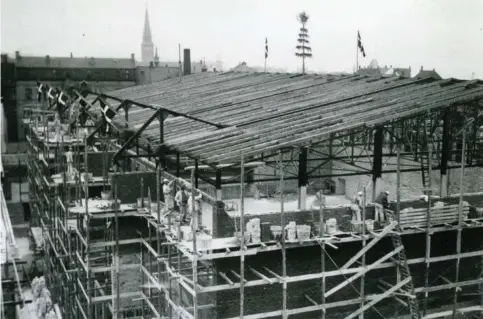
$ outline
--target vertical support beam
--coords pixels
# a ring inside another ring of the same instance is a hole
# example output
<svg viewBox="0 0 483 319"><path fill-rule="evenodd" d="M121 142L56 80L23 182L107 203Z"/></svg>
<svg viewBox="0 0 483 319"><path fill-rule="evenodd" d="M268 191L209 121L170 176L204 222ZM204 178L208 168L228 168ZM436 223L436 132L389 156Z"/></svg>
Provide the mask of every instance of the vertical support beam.
<svg viewBox="0 0 483 319"><path fill-rule="evenodd" d="M244 156L242 151L241 155L240 170L241 170L240 175L240 235L241 233L240 240L240 249L241 253L240 258L240 319L243 319L244 313L244 284L245 278L244 274L245 262L245 255L244 253L245 249L244 216Z"/></svg>
<svg viewBox="0 0 483 319"><path fill-rule="evenodd" d="M217 201L221 201L222 199L222 182L221 184L222 177L222 173L221 169L217 169L216 172L215 186L216 192L216 199Z"/></svg>
<svg viewBox="0 0 483 319"><path fill-rule="evenodd" d="M351 152L351 161L350 159L351 164L354 164L354 157L355 141L355 134L351 134L350 136Z"/></svg>
<svg viewBox="0 0 483 319"><path fill-rule="evenodd" d="M157 205L156 206L157 220L156 225L160 225L161 211L161 167L158 165L156 169L156 201ZM157 250L157 254L161 256L161 243L160 232L156 227L155 231L156 235ZM164 316L166 310L162 306L162 292L158 292L158 308ZM160 261L157 257L156 261L157 271L157 275L158 281L161 281L161 266ZM167 265L170 266L170 264Z"/></svg>
<svg viewBox="0 0 483 319"><path fill-rule="evenodd" d="M440 175L441 179L440 180L440 191L439 196L447 196L448 170L448 164L450 148L450 112L447 110L444 111L443 121L442 144L440 158L441 156Z"/></svg>
<svg viewBox="0 0 483 319"><path fill-rule="evenodd" d="M298 163L299 161L298 174L298 186L299 190L298 203L298 207L301 211L306 209L306 199L308 179L307 170L307 165L308 151L307 147L302 147L299 152L299 156Z"/></svg>
<svg viewBox="0 0 483 319"><path fill-rule="evenodd" d="M462 228L462 223L463 201L463 196L464 188L463 190L464 180L464 175L466 159L465 160L466 136L466 129L467 128L463 127L462 138L461 161L460 184L459 204L458 213L457 243L456 244L456 253L458 257L456 261L455 279L454 282L457 283L459 282L459 278L461 255ZM458 296L459 289L456 287L454 291L453 309L452 318L455 319L456 315Z"/></svg>
<svg viewBox="0 0 483 319"><path fill-rule="evenodd" d="M319 198L319 224L320 230L319 228L320 237L323 238L325 233L324 211L323 208L322 198ZM326 262L325 241L322 241L321 246L321 272L324 273L326 268ZM322 306L325 307L326 282L326 277L322 275L321 282L321 298ZM322 307L321 315L321 319L325 319L326 315L326 309ZM322 193L321 196L323 196Z"/></svg>
<svg viewBox="0 0 483 319"><path fill-rule="evenodd" d="M333 171L333 159L332 161L333 153L333 143L334 135L332 134L330 134L328 149L328 156L329 156L327 164L328 170L328 175L331 175Z"/></svg>
<svg viewBox="0 0 483 319"><path fill-rule="evenodd" d="M286 319L288 317L286 312L287 308L287 285L286 278L287 274L286 263L286 256L285 237L285 233L284 228L285 230L284 206L284 184L283 161L283 153L280 149L279 161L280 181L280 192L281 210L281 214L282 240L282 275L283 279L282 302L282 319ZM332 138L331 143L332 145Z"/></svg>
<svg viewBox="0 0 483 319"><path fill-rule="evenodd" d="M166 116L164 115L166 115L164 111L161 111L158 116L159 126L159 142L161 146L160 163L161 166L162 164L163 169L166 168L166 159L165 157L166 155L164 151L164 145L163 147L164 141L164 120Z"/></svg>
<svg viewBox="0 0 483 319"><path fill-rule="evenodd" d="M91 285L90 262L90 215L88 207L89 191L89 187L88 182L89 184L88 173L88 156L87 137L84 137L84 165L85 169L84 176L84 185L85 203L86 225L86 263L87 275L86 273L87 281L87 286L86 288L88 296L87 308L87 315L88 319L93 319L92 312L92 301L91 297L92 289Z"/></svg>
<svg viewBox="0 0 483 319"><path fill-rule="evenodd" d="M176 177L179 178L180 176L180 154L178 151L176 154ZM160 159L161 161L161 158Z"/></svg>
<svg viewBox="0 0 483 319"><path fill-rule="evenodd" d="M198 159L195 159L195 163L194 178L194 184L196 189L198 189L199 181L198 175L199 173L198 163Z"/></svg>
<svg viewBox="0 0 483 319"><path fill-rule="evenodd" d="M125 117L126 125L125 123L126 128L128 128L129 118L129 110L130 106L126 104L124 107Z"/></svg>
<svg viewBox="0 0 483 319"><path fill-rule="evenodd" d="M115 242L116 240L115 246L113 250L114 252L113 261L115 264L115 276L114 280L115 284L115 290L111 293L115 296L114 299L115 306L114 309L115 315L114 317L115 319L119 318L120 306L120 271L119 248L119 222L117 205L115 205L115 211L114 209L115 217ZM118 200L117 187L117 183L114 186L114 198L115 204Z"/></svg>
<svg viewBox="0 0 483 319"><path fill-rule="evenodd" d="M382 174L382 168L383 146L383 141L384 135L382 127L378 126L375 130L374 139L373 161L372 176L372 184L373 188L372 195L372 201L375 201L376 195L376 182L378 178L381 178Z"/></svg>
<svg viewBox="0 0 483 319"><path fill-rule="evenodd" d="M426 241L425 248L425 288L429 287L430 266L431 246L431 222L432 192L431 178L427 177L429 182L428 187L429 188L428 193L428 198L426 220L426 230L425 237ZM425 316L427 312L428 306L429 293L426 290L423 306L423 316ZM432 154L429 148L429 166L433 165L432 164ZM427 171L431 172L431 168Z"/></svg>
<svg viewBox="0 0 483 319"><path fill-rule="evenodd" d="M362 217L362 248L363 250L366 246L367 241L366 238L366 213L366 187L364 187L364 191ZM361 302L360 307L363 308L365 304L365 275L364 273L361 277L360 282L360 297L362 301ZM362 267L366 267L366 254L364 253L361 257L361 265ZM360 319L364 319L364 312L362 312L359 316Z"/></svg>
<svg viewBox="0 0 483 319"><path fill-rule="evenodd" d="M400 176L401 172L400 171L401 158L400 153L400 149L398 145L396 152L397 152L397 173L396 188L397 186L396 195L396 216L398 224L398 227L400 227L400 196L401 198L400 189L400 183L401 185Z"/></svg>
<svg viewBox="0 0 483 319"><path fill-rule="evenodd" d="M191 188L191 197L193 210L192 215L191 229L193 238L193 258L192 262L193 278L193 288L194 292L193 296L193 309L194 319L199 319L198 312L198 302L197 298L198 284L198 273L197 271L198 267L197 258L198 260L197 243L197 230L199 226L198 221L197 213L195 211L195 189ZM191 186L195 181L195 170L191 169ZM179 269L179 273L181 276L181 269Z"/></svg>

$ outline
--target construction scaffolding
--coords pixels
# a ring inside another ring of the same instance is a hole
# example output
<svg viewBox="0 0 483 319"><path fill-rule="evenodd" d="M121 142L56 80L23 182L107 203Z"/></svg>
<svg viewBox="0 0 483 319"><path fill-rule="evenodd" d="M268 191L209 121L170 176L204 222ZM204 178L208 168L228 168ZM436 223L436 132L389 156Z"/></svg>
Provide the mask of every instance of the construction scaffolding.
<svg viewBox="0 0 483 319"><path fill-rule="evenodd" d="M171 174L167 147L163 140L163 123L170 111L160 108L121 144L117 143L123 126L129 127L128 105L141 103L119 99L117 108L108 104L107 99L114 96L97 95L93 101L74 91L62 93L69 96L72 107L84 108L86 116L94 116L100 109L101 121L82 136L83 126L78 118L67 122L62 139L56 134L52 143L50 136L56 124L47 118L52 107L62 115L63 110L57 102L46 99L46 109L39 120L33 111L29 123L29 186L32 211L32 228L40 227L45 241L44 251L45 275L64 318L271 318L330 318L342 315L346 318L381 316L386 317L436 318L461 313L483 314L483 241L462 249L464 235L470 236L483 227L483 216L469 217L470 207L464 203L470 194L463 194L463 180L468 155L475 159L475 144L468 148L467 123L461 128L460 189L455 205L449 198L432 195L433 149L439 149L431 134L421 132L423 137L411 144L425 147L416 152L421 164L423 190L428 197L425 207L406 210L401 208L401 175L405 171L401 162L408 144L404 129L411 122L392 123L386 128L396 159L397 189L395 209L387 211L388 220L379 228L367 227L366 214L374 211L374 199L367 198L365 185L360 228L330 232L329 216L333 216L334 208L324 206L322 194L317 208L309 213L314 215L310 235L303 238L288 238L285 233L293 215L284 210L285 183L286 149L276 149L271 157L278 156L273 165L278 173L280 204L279 221L271 224L281 227L281 235L251 242L244 213L244 204L247 170L260 158L238 152L240 160L229 168L239 169L240 201L239 216L227 218L235 227L236 233L221 234L217 228L218 219L226 215L226 206L218 195L214 198L199 188L198 179L210 179L202 176L198 159L186 161L190 177L190 182L181 178L180 155L176 154L176 177ZM191 192L191 207L195 207L194 192L202 194L202 201L213 206L213 222L211 233L199 230L196 222L184 226L167 202L162 187L162 180L173 181L176 192L183 186ZM119 201L119 184L113 181L116 175L132 176L135 171L155 174L155 199L141 176L138 203ZM383 130L366 129L348 136L330 135L330 157L335 158L341 153L332 147L340 139L353 150L358 141L375 139L373 152L382 154ZM452 254L434 255L432 237L456 232L456 249ZM160 141L155 152L150 146L143 154L142 133L157 118L159 122ZM143 220L135 236L121 239L120 226L124 218ZM418 235L425 236L424 255L410 256L404 242ZM121 273L128 270L138 271L139 284L130 291L121 291ZM296 267L294 253L309 248L315 267ZM436 300L443 300L443 292L452 292L452 308L435 311L430 295L437 295ZM89 157L102 153L102 176L90 176ZM122 264L122 246L138 245L135 262ZM467 264L479 259L479 275L470 279L462 275L462 264ZM432 266L454 261L454 275L436 274ZM359 247L349 256L334 257L334 251L343 251L355 243ZM216 191L221 190L221 166L205 164L216 171ZM299 165L307 164L307 146L300 149ZM476 294L462 298L462 289L479 288ZM237 301L236 309L222 304L227 300ZM128 309L122 306L122 300L130 300L133 306ZM446 201L450 204L435 208L434 201ZM254 300L265 297L267 305L261 305ZM124 120L115 116L120 109L124 110ZM177 113L178 117L201 120L188 115ZM305 286L318 287L309 293ZM111 162L106 155L110 152L114 153ZM72 156L74 169L68 169ZM101 193L102 200L96 199L94 194ZM374 253L375 247L386 250ZM372 184L374 198L376 178ZM268 156L262 156L261 161L268 161ZM435 127L431 121L425 127ZM307 167L298 170L307 172Z"/></svg>

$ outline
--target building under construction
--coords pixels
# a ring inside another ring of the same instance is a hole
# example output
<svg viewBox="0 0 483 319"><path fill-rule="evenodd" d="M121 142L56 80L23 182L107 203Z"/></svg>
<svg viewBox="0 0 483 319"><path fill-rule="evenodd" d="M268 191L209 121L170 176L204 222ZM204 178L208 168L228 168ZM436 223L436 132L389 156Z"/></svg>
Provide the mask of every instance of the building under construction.
<svg viewBox="0 0 483 319"><path fill-rule="evenodd" d="M371 77L360 75L312 75L227 72L220 74L202 73L103 94L73 89L63 91L39 82L38 90L43 109L26 110L24 121L27 125L32 243L59 316L70 319L119 318L442 318L446 317L483 318L483 81L427 78ZM170 204L181 187L191 193L188 218L182 217L183 205ZM381 209L375 198L387 191L390 205ZM355 206L350 198L361 192L362 202ZM163 190L164 180L174 189L168 193Z"/></svg>

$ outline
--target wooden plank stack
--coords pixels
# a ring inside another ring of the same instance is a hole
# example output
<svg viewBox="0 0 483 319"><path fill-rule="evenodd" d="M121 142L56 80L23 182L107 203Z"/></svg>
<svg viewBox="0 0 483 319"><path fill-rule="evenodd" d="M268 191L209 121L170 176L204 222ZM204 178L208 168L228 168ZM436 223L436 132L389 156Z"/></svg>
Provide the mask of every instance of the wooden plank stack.
<svg viewBox="0 0 483 319"><path fill-rule="evenodd" d="M439 207L431 207L430 216L430 222L431 226L456 223L458 222L459 206L458 204L454 205L450 205ZM427 227L427 208L408 208L401 211L400 216L400 226L403 228ZM469 206L463 207L462 218L463 221L468 218L469 210Z"/></svg>

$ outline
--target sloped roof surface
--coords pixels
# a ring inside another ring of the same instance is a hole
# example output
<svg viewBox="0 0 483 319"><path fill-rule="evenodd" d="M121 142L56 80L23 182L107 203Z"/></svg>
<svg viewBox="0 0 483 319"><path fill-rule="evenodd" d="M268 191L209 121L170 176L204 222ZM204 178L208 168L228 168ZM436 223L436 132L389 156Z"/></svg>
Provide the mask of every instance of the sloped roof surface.
<svg viewBox="0 0 483 319"><path fill-rule="evenodd" d="M483 98L483 82L475 80L468 85L468 81L450 80L386 78L373 78L360 75L306 75L227 72L222 74L204 73L183 77L182 84L175 79L115 91L110 94L123 99L129 99L186 114L207 121L228 125L223 129L182 117L167 117L164 126L164 142L168 147L210 163L219 163L239 160L242 150L245 156L255 155L284 147L310 144L329 139L330 134L388 122L395 119L414 115L431 109L448 107L452 105ZM130 127L137 129L153 114L153 110L136 107L131 107L128 118ZM153 121L142 134L155 146L159 143L159 121ZM120 127L124 116L122 110L116 118ZM99 108L92 112L99 114Z"/></svg>

